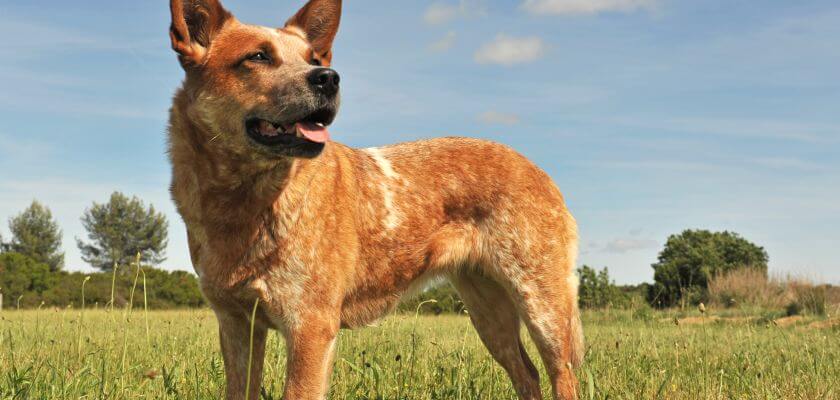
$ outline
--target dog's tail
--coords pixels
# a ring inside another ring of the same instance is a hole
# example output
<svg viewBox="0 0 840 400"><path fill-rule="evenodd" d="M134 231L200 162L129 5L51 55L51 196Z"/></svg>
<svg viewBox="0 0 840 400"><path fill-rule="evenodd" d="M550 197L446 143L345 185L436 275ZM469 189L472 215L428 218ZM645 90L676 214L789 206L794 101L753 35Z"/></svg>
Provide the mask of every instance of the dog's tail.
<svg viewBox="0 0 840 400"><path fill-rule="evenodd" d="M571 352L572 356L571 361L573 367L577 368L582 364L585 353L585 347L583 330L579 310L577 303L577 297L574 302L576 303L573 307L573 312L570 319L570 339L569 343L571 347Z"/></svg>
<svg viewBox="0 0 840 400"><path fill-rule="evenodd" d="M569 286L573 288L573 297L572 311L569 317L569 324L567 338L567 342L570 347L571 361L572 366L576 368L582 364L585 353L585 349L583 329L581 321L578 303L578 293L579 279L574 272L570 272L569 280L570 284Z"/></svg>

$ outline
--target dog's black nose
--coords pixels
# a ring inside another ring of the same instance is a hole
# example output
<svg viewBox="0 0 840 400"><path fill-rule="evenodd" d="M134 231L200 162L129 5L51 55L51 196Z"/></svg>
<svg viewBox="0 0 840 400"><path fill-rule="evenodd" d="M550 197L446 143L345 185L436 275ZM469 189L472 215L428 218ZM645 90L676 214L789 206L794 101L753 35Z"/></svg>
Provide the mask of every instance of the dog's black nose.
<svg viewBox="0 0 840 400"><path fill-rule="evenodd" d="M331 96L335 95L339 89L340 76L336 71L330 68L315 68L308 76L308 81L315 90L326 95Z"/></svg>

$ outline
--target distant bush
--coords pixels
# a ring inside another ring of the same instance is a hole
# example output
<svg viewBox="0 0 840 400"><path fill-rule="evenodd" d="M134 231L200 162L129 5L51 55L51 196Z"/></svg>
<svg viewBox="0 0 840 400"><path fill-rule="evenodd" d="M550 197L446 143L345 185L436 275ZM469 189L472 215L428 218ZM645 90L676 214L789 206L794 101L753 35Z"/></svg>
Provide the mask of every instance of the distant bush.
<svg viewBox="0 0 840 400"><path fill-rule="evenodd" d="M740 268L753 268L766 274L767 269L768 255L763 248L752 243L733 232L712 232L704 230L686 230L680 234L670 236L658 257L658 261L653 265L655 282L648 291L648 300L651 305L658 307L685 306L706 300L708 281L716 275Z"/></svg>
<svg viewBox="0 0 840 400"><path fill-rule="evenodd" d="M4 307L22 307L39 306L41 294L56 284L56 274L51 272L48 264L35 261L31 258L18 253L9 252L0 254L0 290L4 295Z"/></svg>
<svg viewBox="0 0 840 400"><path fill-rule="evenodd" d="M438 286L433 286L415 295L404 298L398 307L398 311L404 313L409 313L432 314L436 315L444 313L459 313L464 310L464 306L457 292L451 284L447 283Z"/></svg>
<svg viewBox="0 0 840 400"><path fill-rule="evenodd" d="M183 271L166 271L158 269L150 269L146 271L149 304L155 308L186 307L194 308L203 306L205 301L201 293L197 279L193 274Z"/></svg>
<svg viewBox="0 0 840 400"><path fill-rule="evenodd" d="M651 307L646 303L641 303L632 309L632 318L636 320L646 321L647 322L655 320L655 313L652 307Z"/></svg>
<svg viewBox="0 0 840 400"><path fill-rule="evenodd" d="M125 267L115 275L111 273L51 272L46 264L36 262L25 256L15 253L5 253L0 255L0 286L5 298L4 308L18 307L18 298L20 308L33 308L41 305L53 307L81 306L82 284L87 276L91 279L85 284L85 304L90 307L104 307L110 303L113 285L114 307L123 307L128 303L130 292L135 280L136 269ZM143 267L146 277L146 296L148 307L153 309L201 307L205 304L195 275L182 271L166 271L149 267ZM140 275L135 292L135 305L142 305L144 297L142 275Z"/></svg>

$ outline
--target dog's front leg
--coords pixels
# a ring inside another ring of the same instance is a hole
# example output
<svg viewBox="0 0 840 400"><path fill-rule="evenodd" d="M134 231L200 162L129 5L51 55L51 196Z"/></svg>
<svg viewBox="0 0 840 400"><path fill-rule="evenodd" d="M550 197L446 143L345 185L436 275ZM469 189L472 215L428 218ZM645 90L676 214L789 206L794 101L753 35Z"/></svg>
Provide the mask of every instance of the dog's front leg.
<svg viewBox="0 0 840 400"><path fill-rule="evenodd" d="M301 320L299 328L291 329L286 335L287 347L288 351L286 383L284 393L284 400L320 400L325 399L328 391L330 376L332 372L337 337L339 326L338 317L334 321L326 320L321 316Z"/></svg>
<svg viewBox="0 0 840 400"><path fill-rule="evenodd" d="M247 316L217 311L216 315L218 320L221 345L224 360L227 386L226 391L226 400L259 400L267 328L258 323L253 326L253 342L251 342L251 324ZM250 368L252 377L248 383L247 375L249 367L249 356L252 352ZM246 390L250 391L247 399L246 398Z"/></svg>

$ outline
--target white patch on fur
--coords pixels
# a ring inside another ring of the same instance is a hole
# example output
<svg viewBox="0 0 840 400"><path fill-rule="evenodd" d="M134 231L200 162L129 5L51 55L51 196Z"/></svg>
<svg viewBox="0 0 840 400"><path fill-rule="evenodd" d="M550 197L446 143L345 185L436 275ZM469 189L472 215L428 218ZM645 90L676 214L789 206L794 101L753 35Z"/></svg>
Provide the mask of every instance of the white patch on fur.
<svg viewBox="0 0 840 400"><path fill-rule="evenodd" d="M575 272L571 272L567 278L567 283L569 287L573 294L577 297L578 290L579 284L579 278Z"/></svg>
<svg viewBox="0 0 840 400"><path fill-rule="evenodd" d="M283 330L300 328L301 324L299 317L301 306L301 302L305 289L306 266L298 256L290 256L284 269L273 270L269 273L272 275L271 281L276 282L283 282L283 285L275 285L266 289L268 292L266 296L272 298L283 299L283 315L279 316L271 316L272 323L279 329Z"/></svg>
<svg viewBox="0 0 840 400"><path fill-rule="evenodd" d="M400 221L399 213L394 204L394 193L392 189L393 181L399 180L400 176L394 170L389 160L385 157L380 148L367 148L365 150L374 160L385 177L380 184L380 188L383 193L383 201L386 212L386 215L383 224L387 230L391 230L395 228L399 225Z"/></svg>
<svg viewBox="0 0 840 400"><path fill-rule="evenodd" d="M369 148L365 150L374 158L374 159L386 177L392 179L398 179L399 175L394 171L392 166L390 162L383 154L381 148Z"/></svg>
<svg viewBox="0 0 840 400"><path fill-rule="evenodd" d="M301 38L306 38L307 36L305 32L305 31L298 27L293 25L289 26L287 26L283 29L285 30L293 33Z"/></svg>
<svg viewBox="0 0 840 400"><path fill-rule="evenodd" d="M393 198L393 194L387 184L383 183L381 186L384 196L384 204L387 211L387 215L385 219L384 224L387 230L391 230L397 227L399 223L399 219L394 209Z"/></svg>
<svg viewBox="0 0 840 400"><path fill-rule="evenodd" d="M263 29L268 32L274 36L280 36L279 32L275 29L267 27L260 27Z"/></svg>
<svg viewBox="0 0 840 400"><path fill-rule="evenodd" d="M333 364L336 348L337 341L337 337L334 337L330 342L327 349L327 355L325 358L323 367L323 376L326 378L324 384L324 390L325 394L328 390L330 377L330 370Z"/></svg>
<svg viewBox="0 0 840 400"><path fill-rule="evenodd" d="M570 269L574 270L576 268L577 260L579 252L579 241L576 236L568 245L568 252L567 254L569 259L569 263Z"/></svg>

